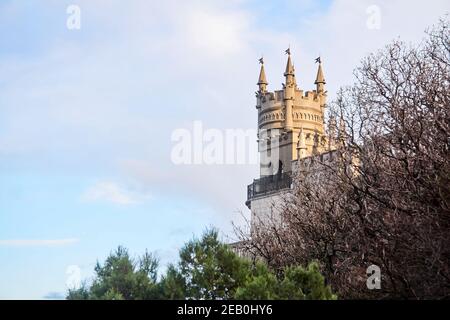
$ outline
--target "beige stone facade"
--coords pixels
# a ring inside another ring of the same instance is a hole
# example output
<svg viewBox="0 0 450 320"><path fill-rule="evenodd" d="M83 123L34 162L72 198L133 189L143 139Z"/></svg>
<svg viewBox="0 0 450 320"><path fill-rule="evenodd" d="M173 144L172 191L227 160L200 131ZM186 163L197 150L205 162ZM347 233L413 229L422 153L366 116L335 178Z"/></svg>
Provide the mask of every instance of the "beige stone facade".
<svg viewBox="0 0 450 320"><path fill-rule="evenodd" d="M335 117L330 117L327 129L325 123L325 116L327 93L324 88L326 83L320 58L316 59L319 63L315 81L315 89L310 91L299 88L296 80L294 67L289 48L286 67L284 74L285 80L282 90L268 91L268 83L263 60L260 59L261 66L256 95L256 108L258 112L258 142L260 157L260 177L248 186L248 199L246 203L251 210L252 226L267 217L275 215L276 203L282 200L292 186L292 172L298 169L298 160L332 153L336 149L339 133L344 128L337 128Z"/></svg>
<svg viewBox="0 0 450 320"><path fill-rule="evenodd" d="M282 165L282 171L286 172L291 171L290 164L292 160L322 153L330 148L329 140L325 131L325 118L326 100L325 81L321 61L319 64L315 82L316 90L304 91L298 87L295 75L295 71L289 50L285 73L284 71L285 81L282 90L268 91L268 83L262 59L259 79L257 84L259 88L256 94L257 101L259 138L259 151L262 159L267 159L267 161L261 161L261 176L267 176L279 172L279 165ZM273 151L277 153L280 162L269 160Z"/></svg>

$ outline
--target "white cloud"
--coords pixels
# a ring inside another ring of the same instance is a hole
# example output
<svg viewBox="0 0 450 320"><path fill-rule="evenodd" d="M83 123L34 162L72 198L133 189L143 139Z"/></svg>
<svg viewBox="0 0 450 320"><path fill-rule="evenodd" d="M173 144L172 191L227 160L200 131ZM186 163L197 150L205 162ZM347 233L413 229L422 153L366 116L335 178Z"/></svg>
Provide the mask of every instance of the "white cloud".
<svg viewBox="0 0 450 320"><path fill-rule="evenodd" d="M0 89L0 155L11 155L11 161L29 164L41 161L40 171L61 166L66 170L79 170L88 175L106 167L113 175L119 173L148 189L165 189L166 194L187 193L197 200L213 205L229 219L235 210L243 207L246 195L246 186L258 173L258 166L223 166L173 167L170 162L171 136L173 128L188 127L194 119L202 120L208 128L254 128L257 120L253 93L256 88L259 54L264 54L270 91L280 89L286 60L283 51L291 43L300 88L312 90L316 72L315 57L322 54L327 85L331 98L341 85L350 83L353 79L352 71L363 56L399 36L403 39L417 41L423 36L423 30L449 9L448 0L429 0L425 13L423 3L404 0L335 0L325 10L315 10L313 16L305 16L304 9L312 6L313 1L289 1L289 12L284 13L291 24L278 24L285 16L264 17L264 7L251 8L245 1L169 1L161 2L137 0L125 5L120 1L97 1L79 0L82 11L82 28L80 33L67 33L40 42L49 44L31 58L19 56L10 61L6 58L0 62L0 83L4 84ZM126 205L142 201L142 195L111 182L100 182L87 190L83 198L87 201L106 201ZM381 10L381 30L370 30L365 26L368 16L366 10L369 5L378 5Z"/></svg>
<svg viewBox="0 0 450 320"><path fill-rule="evenodd" d="M249 19L247 15L242 12L230 13L221 13L210 10L196 9L188 13L185 27L187 31L185 35L186 41L189 44L195 49L199 49L205 51L205 53L217 56L223 56L229 54L237 54L245 47L244 37L248 27L246 23Z"/></svg>
<svg viewBox="0 0 450 320"><path fill-rule="evenodd" d="M149 194L142 194L135 192L130 191L125 189L114 182L108 181L101 181L90 187L83 193L82 198L83 201L92 202L99 201L110 202L116 204L123 205L127 205L136 204L141 202L149 198Z"/></svg>
<svg viewBox="0 0 450 320"><path fill-rule="evenodd" d="M45 247L64 246L71 245L80 241L76 238L66 238L64 239L14 239L0 240L0 246L24 247Z"/></svg>

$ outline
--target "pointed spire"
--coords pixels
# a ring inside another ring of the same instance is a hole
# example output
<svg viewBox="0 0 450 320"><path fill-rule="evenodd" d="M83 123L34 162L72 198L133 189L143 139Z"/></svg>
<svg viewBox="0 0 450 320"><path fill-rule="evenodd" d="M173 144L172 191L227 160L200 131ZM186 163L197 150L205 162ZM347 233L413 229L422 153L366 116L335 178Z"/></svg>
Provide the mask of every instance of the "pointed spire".
<svg viewBox="0 0 450 320"><path fill-rule="evenodd" d="M286 49L286 54L288 54L288 58L285 74L284 95L285 118L284 129L287 131L291 131L293 127L293 107L295 96L296 83L295 78L293 65L291 59L291 55L290 48Z"/></svg>
<svg viewBox="0 0 450 320"><path fill-rule="evenodd" d="M326 84L323 73L321 62L320 61L319 65L315 82L316 86L318 84Z"/></svg>
<svg viewBox="0 0 450 320"><path fill-rule="evenodd" d="M319 93L323 93L324 91L324 86L326 83L323 73L321 61L321 57L316 58L316 63L319 63L317 74L315 82L316 86L316 91Z"/></svg>
<svg viewBox="0 0 450 320"><path fill-rule="evenodd" d="M258 85L265 84L267 85L268 83L266 79L266 76L264 66L262 63L259 76L258 83L257 83Z"/></svg>
<svg viewBox="0 0 450 320"><path fill-rule="evenodd" d="M260 92L264 92L266 91L266 87L268 84L266 77L264 66L264 61L262 56L259 60L259 62L261 65L259 77L257 85L259 86L259 88Z"/></svg>
<svg viewBox="0 0 450 320"><path fill-rule="evenodd" d="M286 76L290 75L294 75L294 70L293 65L291 59L291 55L290 48L286 50L287 55L288 53L288 58L286 68L284 75Z"/></svg>

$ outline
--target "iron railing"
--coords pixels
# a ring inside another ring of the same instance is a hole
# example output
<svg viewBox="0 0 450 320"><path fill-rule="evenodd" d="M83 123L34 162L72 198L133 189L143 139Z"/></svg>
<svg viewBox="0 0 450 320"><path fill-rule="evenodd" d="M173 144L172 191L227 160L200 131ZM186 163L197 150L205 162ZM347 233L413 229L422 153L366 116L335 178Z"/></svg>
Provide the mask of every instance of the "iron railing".
<svg viewBox="0 0 450 320"><path fill-rule="evenodd" d="M247 194L247 202L255 197L264 195L282 189L291 188L292 180L290 173L282 173L279 174L263 177L259 179L255 179L252 184L248 185Z"/></svg>

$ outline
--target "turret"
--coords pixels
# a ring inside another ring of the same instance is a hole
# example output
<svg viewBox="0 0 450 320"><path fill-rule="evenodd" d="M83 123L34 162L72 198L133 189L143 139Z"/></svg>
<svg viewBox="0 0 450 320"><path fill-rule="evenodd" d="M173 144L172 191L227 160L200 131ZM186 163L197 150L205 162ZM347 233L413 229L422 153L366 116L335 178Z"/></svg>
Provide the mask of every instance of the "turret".
<svg viewBox="0 0 450 320"><path fill-rule="evenodd" d="M320 88L320 92L313 90L302 90L297 87L295 70L291 50L287 48L287 53L282 89L271 92L268 87L264 61L260 59L260 69L256 93L256 108L258 112L258 125L260 144L259 144L261 176L274 175L277 171L277 161L266 161L268 157L278 156L286 173L292 169L290 165L291 161L322 153L328 149L324 117L326 93L322 90L325 82L322 69L319 69L316 81ZM263 132L271 132L263 142L262 138ZM272 166L268 167L270 162Z"/></svg>
<svg viewBox="0 0 450 320"><path fill-rule="evenodd" d="M284 127L286 131L292 131L293 127L293 116L292 112L295 95L295 90L296 84L295 77L294 68L292 64L291 57L290 48L285 51L288 55L288 58L285 73L284 72L285 80L284 92L285 112L285 122Z"/></svg>
<svg viewBox="0 0 450 320"><path fill-rule="evenodd" d="M259 86L259 93L263 93L267 92L267 87L268 83L266 77L263 58L260 58L259 63L260 61L261 67L259 77L257 85Z"/></svg>
<svg viewBox="0 0 450 320"><path fill-rule="evenodd" d="M316 63L319 63L315 82L316 88L316 92L322 109L324 109L326 104L326 95L325 86L326 82L323 73L321 61L321 57L319 56L320 57L316 58ZM324 110L321 111L324 112Z"/></svg>
<svg viewBox="0 0 450 320"><path fill-rule="evenodd" d="M324 86L326 83L325 79L324 78L321 62L321 58L319 56L316 60L319 64L316 78L315 82L316 86L316 89L317 93L325 93Z"/></svg>

